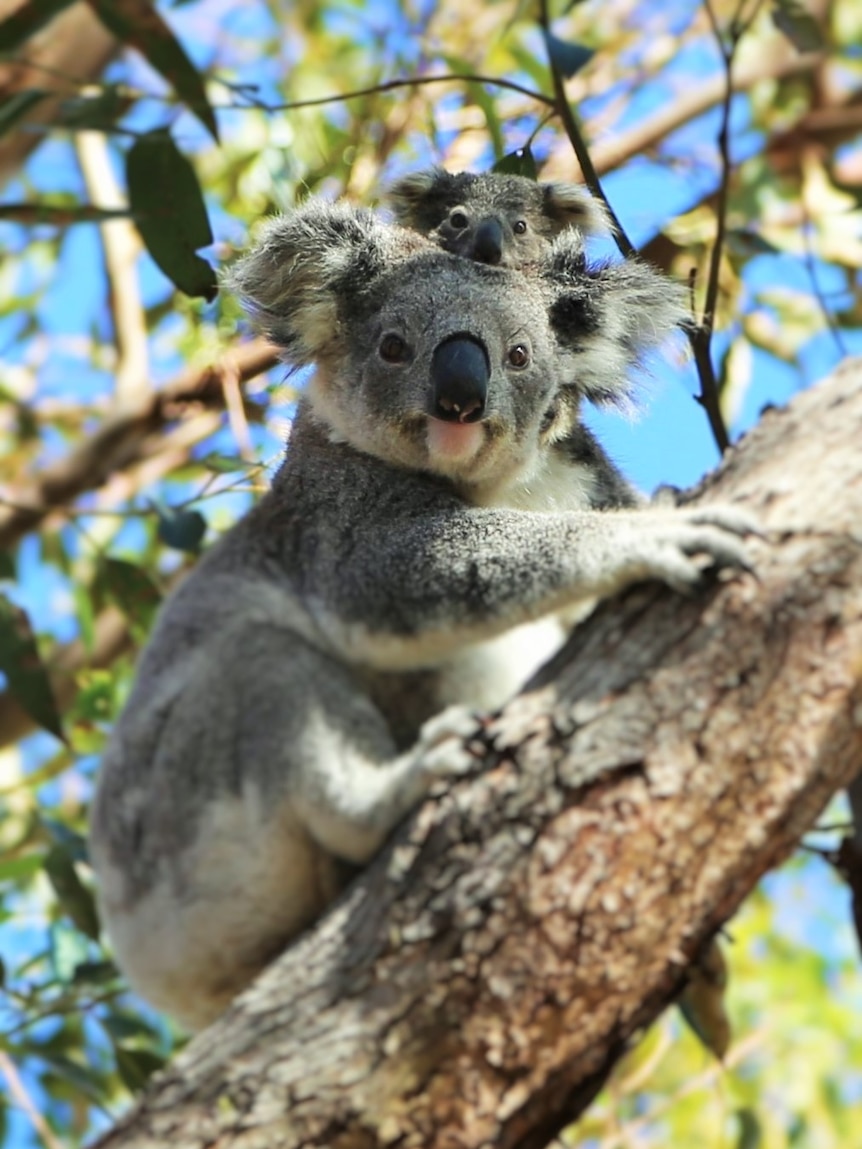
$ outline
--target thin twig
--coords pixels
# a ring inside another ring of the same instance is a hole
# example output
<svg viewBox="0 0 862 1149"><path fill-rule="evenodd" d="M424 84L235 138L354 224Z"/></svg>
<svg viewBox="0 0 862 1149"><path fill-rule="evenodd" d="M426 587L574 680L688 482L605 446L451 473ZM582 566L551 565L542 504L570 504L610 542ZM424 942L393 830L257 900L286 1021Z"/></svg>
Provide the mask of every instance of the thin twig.
<svg viewBox="0 0 862 1149"><path fill-rule="evenodd" d="M272 104L257 100L248 101L254 106L268 112L282 111L321 106L371 95L383 93L405 87L414 87L447 82L467 82L491 85L513 91L550 107L555 107L557 102L554 98L504 78L462 73L448 73L440 75L409 77L388 81L361 89L311 99Z"/></svg>
<svg viewBox="0 0 862 1149"><path fill-rule="evenodd" d="M0 1050L0 1070L5 1078L11 1095L29 1119L36 1133L47 1149L63 1149L62 1144L50 1127L31 1098L11 1057L4 1051Z"/></svg>
<svg viewBox="0 0 862 1149"><path fill-rule="evenodd" d="M548 59L554 90L554 106L577 158L586 186L604 204L614 229L614 238L622 255L627 258L634 256L636 252L603 190L584 139L566 94L563 78L549 50ZM540 0L539 24L547 42L550 35L550 20L547 0Z"/></svg>

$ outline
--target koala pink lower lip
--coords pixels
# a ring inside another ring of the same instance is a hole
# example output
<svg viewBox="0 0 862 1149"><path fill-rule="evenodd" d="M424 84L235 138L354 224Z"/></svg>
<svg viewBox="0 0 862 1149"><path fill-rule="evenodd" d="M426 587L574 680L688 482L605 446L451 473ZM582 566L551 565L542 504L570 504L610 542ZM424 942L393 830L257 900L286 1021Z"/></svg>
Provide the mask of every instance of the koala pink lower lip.
<svg viewBox="0 0 862 1149"><path fill-rule="evenodd" d="M460 462L466 462L473 458L479 449L484 439L484 429L481 422L471 423L457 423L444 421L431 417L428 421L428 449L432 459Z"/></svg>

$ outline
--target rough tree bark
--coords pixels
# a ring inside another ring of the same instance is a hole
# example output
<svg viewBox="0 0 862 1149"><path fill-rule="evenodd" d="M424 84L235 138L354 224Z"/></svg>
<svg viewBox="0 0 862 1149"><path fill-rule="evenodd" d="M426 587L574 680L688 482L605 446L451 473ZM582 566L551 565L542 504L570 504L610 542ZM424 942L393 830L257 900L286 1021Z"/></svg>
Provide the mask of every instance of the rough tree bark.
<svg viewBox="0 0 862 1149"><path fill-rule="evenodd" d="M603 606L526 692L488 722L476 746L477 774L432 797L326 917L278 960L217 1024L190 1044L132 1113L99 1142L100 1149L319 1147L344 1149L541 1146L583 1110L633 1036L674 998L684 981L686 964L732 914L765 871L785 858L837 788L848 783L862 762L862 360L857 360L780 412L772 409L695 498L737 500L761 516L771 539L755 545L757 574L714 580L701 595L685 600L658 586L642 586Z"/></svg>

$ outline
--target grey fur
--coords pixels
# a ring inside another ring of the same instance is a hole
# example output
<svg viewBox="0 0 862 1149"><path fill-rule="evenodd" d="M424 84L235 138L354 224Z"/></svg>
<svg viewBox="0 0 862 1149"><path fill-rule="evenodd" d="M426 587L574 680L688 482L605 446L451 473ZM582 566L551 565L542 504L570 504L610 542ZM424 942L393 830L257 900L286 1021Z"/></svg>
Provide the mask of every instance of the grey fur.
<svg viewBox="0 0 862 1149"><path fill-rule="evenodd" d="M746 520L729 508L598 510L606 495L595 487L591 439L578 433L572 378L585 387L601 387L601 355L610 359L609 389L675 317L668 300L643 298L641 280L587 267L571 235L531 274L480 265L446 253L412 233L383 225L363 210L313 202L263 227L260 241L229 277L264 333L277 340L287 361L318 365L295 420L286 457L267 496L214 546L164 606L139 665L136 683L105 754L93 815L91 853L99 879L101 909L121 964L138 990L193 1028L208 1023L278 950L322 912L344 882L347 866L366 863L435 777L465 769L460 736L472 727L471 710L498 706L559 646L564 632L557 615L641 579L658 578L684 590L698 583L703 555L717 565L742 565ZM485 352L469 359L473 373L487 363L487 390L479 416L438 408L440 350L455 341ZM550 445L569 436L584 463L560 468ZM582 330L578 316L587 304L599 322ZM649 314L628 315L629 292Z"/></svg>

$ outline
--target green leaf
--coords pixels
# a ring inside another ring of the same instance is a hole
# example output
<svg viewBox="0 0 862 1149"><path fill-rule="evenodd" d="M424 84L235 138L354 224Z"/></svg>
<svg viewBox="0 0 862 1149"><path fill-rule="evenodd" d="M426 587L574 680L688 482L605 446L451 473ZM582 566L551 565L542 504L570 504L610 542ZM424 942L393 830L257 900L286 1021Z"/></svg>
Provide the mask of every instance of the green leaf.
<svg viewBox="0 0 862 1149"><path fill-rule="evenodd" d="M81 932L64 921L53 922L50 929L51 962L57 979L67 985L74 981L77 968L89 955L90 943Z"/></svg>
<svg viewBox="0 0 862 1149"><path fill-rule="evenodd" d="M739 1108L735 1112L739 1125L739 1132L736 1143L735 1149L758 1149L762 1142L762 1135L760 1122L755 1112L748 1108Z"/></svg>
<svg viewBox="0 0 862 1149"><path fill-rule="evenodd" d="M40 853L32 853L15 858L0 861L0 883L11 882L18 884L26 882L42 869L45 857Z"/></svg>
<svg viewBox="0 0 862 1149"><path fill-rule="evenodd" d="M820 50L825 46L823 36L818 23L799 0L775 0L771 13L773 24L778 28L800 53Z"/></svg>
<svg viewBox="0 0 862 1149"><path fill-rule="evenodd" d="M218 144L218 131L214 113L206 95L204 80L167 24L156 10L150 0L87 0L101 22L121 41L137 49L158 72L171 84L177 95L200 120Z"/></svg>
<svg viewBox="0 0 862 1149"><path fill-rule="evenodd" d="M538 175L536 163L531 150L528 146L506 155L493 166L492 171L496 173L519 175L535 181Z"/></svg>
<svg viewBox="0 0 862 1149"><path fill-rule="evenodd" d="M0 550L0 580L7 581L15 581L17 576L15 556L13 552L5 550Z"/></svg>
<svg viewBox="0 0 862 1149"><path fill-rule="evenodd" d="M0 669L6 676L10 692L38 725L64 741L62 725L48 674L40 658L28 615L4 596L0 594Z"/></svg>
<svg viewBox="0 0 862 1149"><path fill-rule="evenodd" d="M115 964L110 960L94 961L85 960L77 963L73 969L72 982L76 984L94 984L101 985L119 978L119 972Z"/></svg>
<svg viewBox="0 0 862 1149"><path fill-rule="evenodd" d="M102 1081L96 1073L61 1054L48 1051L38 1046L32 1046L31 1050L34 1056L40 1057L55 1075L100 1106L105 1102Z"/></svg>
<svg viewBox="0 0 862 1149"><path fill-rule="evenodd" d="M159 131L140 137L127 153L126 172L130 203L138 229L152 258L168 278L182 291L191 296L202 296L209 301L217 295L217 280L213 268L194 252L212 242L212 234L201 190L191 163L179 150L167 132Z"/></svg>
<svg viewBox="0 0 862 1149"><path fill-rule="evenodd" d="M117 1068L120 1077L130 1092L135 1093L140 1092L146 1085L152 1074L162 1068L165 1063L165 1059L152 1051L137 1049L129 1049L115 1042L114 1049Z"/></svg>
<svg viewBox="0 0 862 1149"><path fill-rule="evenodd" d="M113 1010L100 1019L105 1030L115 1041L120 1042L144 1038L148 1041L158 1040L158 1034L154 1027L146 1022L139 1016Z"/></svg>
<svg viewBox="0 0 862 1149"><path fill-rule="evenodd" d="M550 32L545 31L545 39L546 47L550 61L557 71L565 78L569 78L582 68L595 54L593 50L583 45L564 41Z"/></svg>
<svg viewBox="0 0 862 1149"><path fill-rule="evenodd" d="M45 98L46 93L38 89L29 89L15 93L0 102L0 137L8 131L20 120L24 117L31 108Z"/></svg>
<svg viewBox="0 0 862 1149"><path fill-rule="evenodd" d="M56 844L48 853L43 863L45 871L63 909L79 930L93 940L99 940L99 921L92 892L82 883L77 873L71 855L62 847Z"/></svg>
<svg viewBox="0 0 862 1149"><path fill-rule="evenodd" d="M86 839L80 834L64 823L43 815L40 820L42 826L47 832L52 842L63 849L70 856L73 861L87 863L89 859Z"/></svg>
<svg viewBox="0 0 862 1149"><path fill-rule="evenodd" d="M30 0L0 24L0 53L10 53L16 49L58 13L70 6L73 0Z"/></svg>
<svg viewBox="0 0 862 1149"><path fill-rule="evenodd" d="M159 509L158 524L158 537L168 546L185 552L198 553L207 528L207 521L200 512L184 510L176 511L169 509Z"/></svg>
<svg viewBox="0 0 862 1149"><path fill-rule="evenodd" d="M113 558L104 558L100 564L98 574L100 591L123 612L137 633L144 635L148 634L162 597L159 589L144 568L131 562Z"/></svg>

